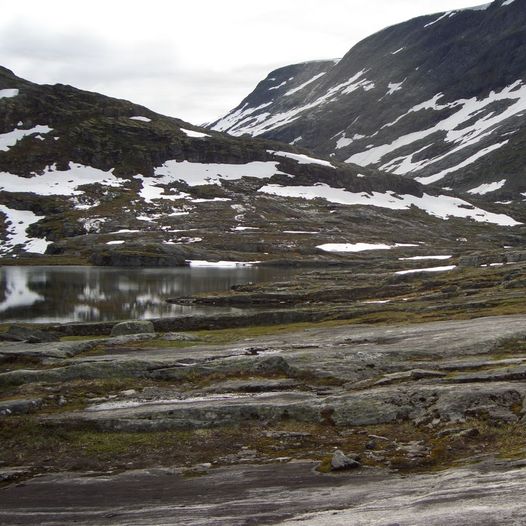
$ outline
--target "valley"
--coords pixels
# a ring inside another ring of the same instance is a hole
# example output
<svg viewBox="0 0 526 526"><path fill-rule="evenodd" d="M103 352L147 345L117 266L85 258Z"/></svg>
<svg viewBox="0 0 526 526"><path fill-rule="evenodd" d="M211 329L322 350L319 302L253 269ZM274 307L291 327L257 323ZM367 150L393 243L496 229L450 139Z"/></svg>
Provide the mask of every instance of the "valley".
<svg viewBox="0 0 526 526"><path fill-rule="evenodd" d="M418 17L382 30L353 46L341 59L304 62L275 69L229 113L201 127L124 100L62 84L37 84L0 65L0 524L305 525L522 524L524 515L526 421L526 193L524 153L526 0L496 0L488 4Z"/></svg>

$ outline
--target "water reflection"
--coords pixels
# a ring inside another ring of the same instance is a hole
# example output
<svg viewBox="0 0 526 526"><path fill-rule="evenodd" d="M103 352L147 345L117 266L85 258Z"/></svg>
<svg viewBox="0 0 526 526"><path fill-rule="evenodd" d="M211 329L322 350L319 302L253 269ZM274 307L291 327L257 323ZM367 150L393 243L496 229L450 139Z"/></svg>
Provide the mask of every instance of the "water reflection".
<svg viewBox="0 0 526 526"><path fill-rule="evenodd" d="M77 266L73 267L0 267L0 321L62 322L73 321L99 321L135 318L141 319L213 312L236 311L236 309L224 309L171 305L164 302L167 297L188 296L200 292L227 290L237 284L285 278L293 274L292 270L247 267L228 269L204 268L148 269L121 269Z"/></svg>

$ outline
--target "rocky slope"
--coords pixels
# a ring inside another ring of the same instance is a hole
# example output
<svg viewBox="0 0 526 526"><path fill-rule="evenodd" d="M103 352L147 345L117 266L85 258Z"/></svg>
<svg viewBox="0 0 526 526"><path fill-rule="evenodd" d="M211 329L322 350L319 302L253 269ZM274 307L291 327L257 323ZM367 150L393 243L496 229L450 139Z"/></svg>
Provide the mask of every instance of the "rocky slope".
<svg viewBox="0 0 526 526"><path fill-rule="evenodd" d="M140 522L170 524L275 524L290 518L301 524L385 524L386 513L401 524L443 524L446 517L453 524L515 524L524 512L522 494L524 487L526 340L524 305L521 314L505 316L410 323L373 324L339 323L288 326L259 333L242 330L131 334L106 338L53 342L40 336L57 334L25 329L35 337L31 342L3 342L0 347L0 432L0 524L57 524L127 524ZM354 461L353 470L340 470L333 467L336 447ZM443 314L430 296L420 311L439 319ZM474 307L466 316L483 313Z"/></svg>
<svg viewBox="0 0 526 526"><path fill-rule="evenodd" d="M138 266L183 265L192 260L231 260L245 262L268 260L305 261L347 260L343 252L371 249L393 249L407 253L413 247L440 247L463 251L488 246L517 245L522 237L522 211L458 198L448 192L430 190L415 181L352 165L316 158L303 150L270 141L234 137L197 128L177 119L162 116L135 104L62 85L40 86L19 78L6 69L0 69L0 212L3 219L0 252L4 259L42 253L69 261ZM327 67L328 63L312 63L308 76Z"/></svg>
<svg viewBox="0 0 526 526"><path fill-rule="evenodd" d="M437 184L495 200L522 201L526 188L524 161L526 93L526 0L497 0L479 7L424 16L390 27L371 36L355 46L338 62L314 62L285 67L270 73L242 103L226 116L210 125L211 129L238 135L246 134L275 139L308 148L322 155L331 155L335 159L412 177L425 184Z"/></svg>
<svg viewBox="0 0 526 526"><path fill-rule="evenodd" d="M7 489L1 498L0 518L5 524L33 526L36 516L42 525L79 523L85 525L102 525L158 524L180 526L252 525L337 526L348 524L364 526L385 525L387 514L392 524L403 526L426 524L430 526L477 526L481 524L519 525L526 511L522 496L526 488L524 480L525 470L523 462L487 462L460 470L447 470L432 474L404 477L378 470L322 478L313 471L313 463L305 462L266 466L240 466L218 469L205 476L188 478L175 469L138 470L123 474L95 475L91 473L47 475ZM55 498L61 494L60 502Z"/></svg>

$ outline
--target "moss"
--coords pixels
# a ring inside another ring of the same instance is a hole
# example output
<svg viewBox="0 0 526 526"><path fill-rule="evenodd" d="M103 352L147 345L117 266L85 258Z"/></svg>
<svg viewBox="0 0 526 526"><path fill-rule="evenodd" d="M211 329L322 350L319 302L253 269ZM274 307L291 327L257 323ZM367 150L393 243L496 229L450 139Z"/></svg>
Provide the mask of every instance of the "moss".
<svg viewBox="0 0 526 526"><path fill-rule="evenodd" d="M316 471L326 474L332 471L332 467L331 463L332 459L332 456L328 455L324 457L323 457L320 462L318 466L316 467Z"/></svg>

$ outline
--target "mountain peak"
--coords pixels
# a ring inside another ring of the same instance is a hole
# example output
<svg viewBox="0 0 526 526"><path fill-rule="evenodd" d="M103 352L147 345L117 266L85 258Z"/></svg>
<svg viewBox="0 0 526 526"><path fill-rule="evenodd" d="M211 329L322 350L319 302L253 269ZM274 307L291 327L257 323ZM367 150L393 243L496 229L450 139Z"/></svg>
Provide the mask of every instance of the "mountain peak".
<svg viewBox="0 0 526 526"><path fill-rule="evenodd" d="M279 80L278 88L264 81L230 113L209 127L236 135L246 134L278 140L305 147L325 156L415 178L427 184L435 183L463 191L473 191L482 183L490 185L494 199L521 199L526 190L525 165L520 154L526 131L523 118L526 102L526 0L497 0L489 4L423 16L387 28L359 42L336 64L322 63L294 65L294 77L290 80L285 76L293 69L281 68L267 77Z"/></svg>

